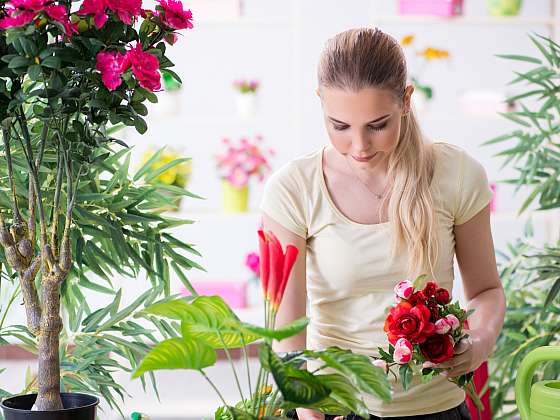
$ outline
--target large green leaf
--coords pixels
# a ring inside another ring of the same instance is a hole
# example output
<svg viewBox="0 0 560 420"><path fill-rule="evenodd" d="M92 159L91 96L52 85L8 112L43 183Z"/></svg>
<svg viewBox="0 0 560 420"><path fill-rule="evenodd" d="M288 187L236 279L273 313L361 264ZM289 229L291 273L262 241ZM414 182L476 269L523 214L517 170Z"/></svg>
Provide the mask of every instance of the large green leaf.
<svg viewBox="0 0 560 420"><path fill-rule="evenodd" d="M315 376L318 380L331 390L330 397L342 406L347 408L364 418L368 418L369 416L368 408L363 400L360 392L348 379L340 374L328 374L324 375L319 375Z"/></svg>
<svg viewBox="0 0 560 420"><path fill-rule="evenodd" d="M285 402L301 405L308 405L316 403L328 397L331 390L317 379L309 371L295 369L288 365L283 364L282 360L274 353L269 345L265 343L261 347L260 354L260 358L262 365L270 370Z"/></svg>
<svg viewBox="0 0 560 420"><path fill-rule="evenodd" d="M356 354L349 350L345 350L337 347L330 347L322 351L309 351L305 353L311 356L318 358L325 362L327 366L335 369L346 376L362 391L375 396L385 401L391 400L391 388L386 374L380 369L374 366L368 356Z"/></svg>
<svg viewBox="0 0 560 420"><path fill-rule="evenodd" d="M132 377L136 378L149 371L169 369L176 369L199 370L214 365L217 359L216 353L206 342L192 338L186 340L183 338L174 338L163 341L148 353L134 373Z"/></svg>
<svg viewBox="0 0 560 420"><path fill-rule="evenodd" d="M289 337L296 335L305 329L309 323L309 319L307 317L303 317L279 329L269 329L254 325L246 323L242 323L238 324L238 327L243 330L251 333L260 337L278 340L282 340Z"/></svg>

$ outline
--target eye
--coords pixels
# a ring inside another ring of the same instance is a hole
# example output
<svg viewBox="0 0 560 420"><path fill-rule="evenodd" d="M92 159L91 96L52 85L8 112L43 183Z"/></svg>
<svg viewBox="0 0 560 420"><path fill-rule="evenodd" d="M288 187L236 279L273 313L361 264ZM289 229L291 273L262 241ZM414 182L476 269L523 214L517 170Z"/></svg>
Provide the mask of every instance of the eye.
<svg viewBox="0 0 560 420"><path fill-rule="evenodd" d="M379 126L368 126L369 129L375 131L380 131L384 129L387 125L386 121L385 123Z"/></svg>
<svg viewBox="0 0 560 420"><path fill-rule="evenodd" d="M346 125L339 125L333 124L333 128L338 131L342 131L348 128L348 126Z"/></svg>

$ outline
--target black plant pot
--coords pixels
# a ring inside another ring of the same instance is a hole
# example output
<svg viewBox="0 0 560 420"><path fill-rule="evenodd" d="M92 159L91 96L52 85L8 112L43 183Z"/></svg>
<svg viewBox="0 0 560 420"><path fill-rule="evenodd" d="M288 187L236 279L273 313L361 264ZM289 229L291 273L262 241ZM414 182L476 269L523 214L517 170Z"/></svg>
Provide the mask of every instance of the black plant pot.
<svg viewBox="0 0 560 420"><path fill-rule="evenodd" d="M17 396L6 399L0 403L0 407L2 408L5 420L75 420L96 420L96 409L99 402L98 398L90 395L77 393L61 393L61 397L64 409L55 411L30 411L36 399L37 394L32 394Z"/></svg>

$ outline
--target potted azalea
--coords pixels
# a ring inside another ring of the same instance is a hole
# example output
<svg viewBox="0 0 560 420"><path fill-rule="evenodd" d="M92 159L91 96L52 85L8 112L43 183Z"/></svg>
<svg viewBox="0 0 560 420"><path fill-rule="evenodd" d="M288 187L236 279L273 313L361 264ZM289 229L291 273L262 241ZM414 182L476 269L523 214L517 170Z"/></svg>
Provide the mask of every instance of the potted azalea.
<svg viewBox="0 0 560 420"><path fill-rule="evenodd" d="M272 350L273 343L298 334L306 328L308 321L306 317L299 319L288 325L276 327L276 318L291 271L298 255L298 249L290 244L284 248L272 232L259 231L260 262L260 274L265 303L264 325L260 326L242 322L224 301L218 296L192 296L158 302L137 313L137 317L163 317L180 323L181 337L174 337L157 344L144 358L134 373L134 378L149 372L166 369L182 369L198 371L211 388L215 391L222 405L216 410L214 418L220 420L244 419L248 420L286 418L287 411L299 407L306 407L330 414L348 414L353 411L363 417L369 417L367 407L363 399L363 392L386 401L390 400L391 392L386 373L375 365L369 357L336 347L330 347L320 350L303 350L280 354ZM240 400L236 402L227 401L205 369L216 364L218 348L224 351L230 364ZM247 355L247 345L258 342L260 364L256 378L251 373ZM245 364L246 382L241 380L242 376L232 361L231 349L241 349ZM307 371L303 364L310 360L322 361L322 366L313 372Z"/></svg>
<svg viewBox="0 0 560 420"><path fill-rule="evenodd" d="M169 294L170 271L174 270L188 284L181 271L197 265L181 251L196 252L191 246L175 238L168 230L183 222L160 216L158 209L187 193L180 189L166 189L174 194L170 199L148 183L184 160L177 159L156 170L145 164L134 174L129 174L130 153L127 145L112 136L119 126L134 126L141 134L147 130L145 101L156 102L162 72L178 79L166 54L166 40L173 39L177 31L192 27L192 14L177 0L160 0L154 11L142 9L142 0L11 0L0 3L0 121L2 141L0 148L0 259L2 280L20 283L15 294L1 311L22 311L26 319L26 326L4 324L5 312L0 323L0 345L19 343L36 355L38 362L37 374L30 377L29 386L24 394L4 399L0 405L7 419L25 419L94 418L99 394L114 408L124 391L112 376L115 369L131 370L157 339L152 332L129 318L135 310ZM121 302L122 291L115 280L115 276L148 278L147 291L124 308ZM95 309L85 295L89 290L107 295L109 304ZM166 332L167 325L158 322L159 328Z"/></svg>
<svg viewBox="0 0 560 420"><path fill-rule="evenodd" d="M266 152L262 147L262 136L258 135L254 142L246 138L242 138L238 144L234 144L227 138L223 139L222 144L228 148L222 153L218 154L215 158L220 177L222 180L223 204L225 212L229 213L242 212L246 212L248 208L249 188L249 182L252 177L256 177L260 181L264 180L265 175L270 171L269 157L274 155L274 150L270 149Z"/></svg>
<svg viewBox="0 0 560 420"><path fill-rule="evenodd" d="M257 104L257 94L260 83L256 80L251 80L239 79L234 81L233 86L236 93L235 101L238 114L241 118L248 119L252 117L256 114Z"/></svg>

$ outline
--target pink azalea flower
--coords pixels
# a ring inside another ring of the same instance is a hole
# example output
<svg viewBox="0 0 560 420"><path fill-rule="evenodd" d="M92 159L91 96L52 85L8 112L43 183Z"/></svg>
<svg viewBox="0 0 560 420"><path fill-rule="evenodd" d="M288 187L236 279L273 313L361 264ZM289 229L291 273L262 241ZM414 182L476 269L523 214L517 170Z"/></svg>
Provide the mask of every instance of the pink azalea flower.
<svg viewBox="0 0 560 420"><path fill-rule="evenodd" d="M80 9L78 13L80 15L94 15L94 21L95 27L99 29L103 27L108 18L106 13L107 1L105 0L84 0Z"/></svg>
<svg viewBox="0 0 560 420"><path fill-rule="evenodd" d="M122 82L122 80L120 76L123 70L124 56L117 52L101 52L97 54L97 62L96 67L101 73L103 84L110 90L114 90L120 86Z"/></svg>
<svg viewBox="0 0 560 420"><path fill-rule="evenodd" d="M36 17L36 12L24 11L16 14L14 12L10 15L1 19L0 20L0 29L6 29L14 27L19 27L27 24L31 22Z"/></svg>
<svg viewBox="0 0 560 420"><path fill-rule="evenodd" d="M142 3L142 0L108 0L107 3L108 8L115 13L122 22L128 25L132 24L132 19L140 15L142 11L141 7Z"/></svg>
<svg viewBox="0 0 560 420"><path fill-rule="evenodd" d="M413 348L410 342L405 338L399 338L395 344L395 348L393 356L394 361L399 364L405 364L409 363L412 359L412 354Z"/></svg>
<svg viewBox="0 0 560 420"><path fill-rule="evenodd" d="M21 9L29 9L35 11L40 11L44 9L49 0L12 0L11 3L13 7Z"/></svg>
<svg viewBox="0 0 560 420"><path fill-rule="evenodd" d="M159 15L164 23L170 28L178 30L183 29L192 29L193 25L191 21L193 18L191 10L184 10L181 1L175 0L158 0L158 1L163 9L163 15Z"/></svg>
<svg viewBox="0 0 560 420"><path fill-rule="evenodd" d="M413 294L414 290L413 284L409 281L405 280L400 282L394 287L394 291L397 297L404 299L407 299Z"/></svg>
<svg viewBox="0 0 560 420"><path fill-rule="evenodd" d="M245 263L248 268L256 275L254 276L259 276L260 268L260 259L259 254L255 252L250 252L246 257L246 261Z"/></svg>
<svg viewBox="0 0 560 420"><path fill-rule="evenodd" d="M143 51L140 42L134 47L127 52L123 66L123 71L129 67L132 67L132 71L135 77L139 82L140 86L153 92L161 89L161 77L159 71L159 60L153 55Z"/></svg>

